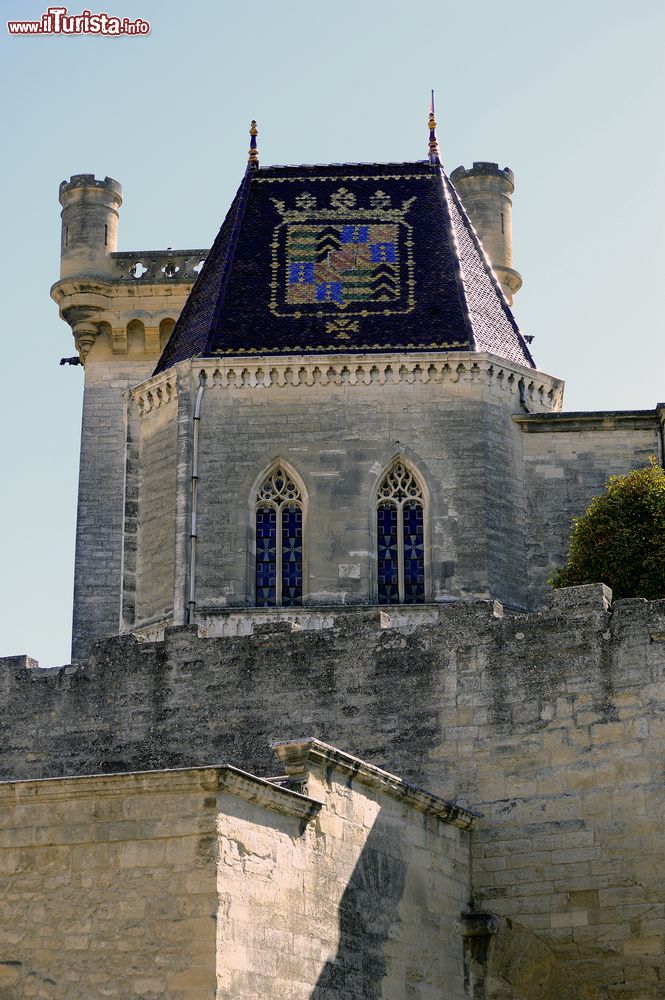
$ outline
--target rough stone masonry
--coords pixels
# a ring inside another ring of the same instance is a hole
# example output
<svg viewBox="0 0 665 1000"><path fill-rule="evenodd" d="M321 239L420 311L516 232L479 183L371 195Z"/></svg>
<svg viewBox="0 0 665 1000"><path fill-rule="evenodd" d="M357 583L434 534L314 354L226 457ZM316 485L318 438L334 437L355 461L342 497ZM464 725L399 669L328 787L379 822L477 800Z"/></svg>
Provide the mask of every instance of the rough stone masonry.
<svg viewBox="0 0 665 1000"><path fill-rule="evenodd" d="M379 609L339 612L328 629L295 632L287 621L256 626L253 636L210 639L193 626L168 630L163 642L141 642L130 635L99 642L85 664L44 671L26 657L4 659L0 673L2 702L11 707L0 728L2 774L6 779L101 773L226 762L264 774L274 771L268 744L313 735L481 813L473 835L473 893L476 907L518 923L549 949L566 972L558 997L659 997L665 980L665 895L662 878L662 832L665 809L665 601L622 600L610 607L608 588L596 585L555 592L549 609L527 614L508 614L495 602L439 606L431 623L396 629ZM532 963L533 983L523 968L522 996L538 996L538 963Z"/></svg>

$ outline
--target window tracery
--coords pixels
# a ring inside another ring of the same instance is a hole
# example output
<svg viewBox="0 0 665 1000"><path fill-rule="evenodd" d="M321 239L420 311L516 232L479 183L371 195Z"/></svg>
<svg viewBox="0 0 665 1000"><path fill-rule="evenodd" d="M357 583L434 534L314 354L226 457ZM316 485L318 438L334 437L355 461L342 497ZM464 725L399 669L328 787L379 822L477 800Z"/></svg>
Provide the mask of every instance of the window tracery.
<svg viewBox="0 0 665 1000"><path fill-rule="evenodd" d="M263 480L257 492L256 503L256 565L255 569L256 605L260 607L289 606L302 605L303 551L302 527L303 523L303 497L299 487L279 464Z"/></svg>
<svg viewBox="0 0 665 1000"><path fill-rule="evenodd" d="M423 603L425 598L424 535L424 501L422 488L410 468L402 462L397 462L387 472L379 485L377 504L377 530L378 600L380 604L403 604Z"/></svg>

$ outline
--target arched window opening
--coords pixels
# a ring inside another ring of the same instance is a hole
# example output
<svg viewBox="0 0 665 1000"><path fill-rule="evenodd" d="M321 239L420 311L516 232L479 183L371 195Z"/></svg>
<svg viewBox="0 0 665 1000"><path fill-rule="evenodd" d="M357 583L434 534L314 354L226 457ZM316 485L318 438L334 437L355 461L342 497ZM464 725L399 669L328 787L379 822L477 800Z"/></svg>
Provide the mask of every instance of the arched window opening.
<svg viewBox="0 0 665 1000"><path fill-rule="evenodd" d="M424 538L424 508L422 488L409 468L401 462L397 462L385 475L379 486L377 503L378 579L378 603L383 604L405 604L424 603L425 597Z"/></svg>
<svg viewBox="0 0 665 1000"><path fill-rule="evenodd" d="M279 464L266 476L257 492L256 511L256 605L260 607L289 606L302 606L303 556L303 499L300 489Z"/></svg>
<svg viewBox="0 0 665 1000"><path fill-rule="evenodd" d="M160 346L160 350L163 350L168 342L175 326L175 322L172 318L167 318L162 320L159 326Z"/></svg>

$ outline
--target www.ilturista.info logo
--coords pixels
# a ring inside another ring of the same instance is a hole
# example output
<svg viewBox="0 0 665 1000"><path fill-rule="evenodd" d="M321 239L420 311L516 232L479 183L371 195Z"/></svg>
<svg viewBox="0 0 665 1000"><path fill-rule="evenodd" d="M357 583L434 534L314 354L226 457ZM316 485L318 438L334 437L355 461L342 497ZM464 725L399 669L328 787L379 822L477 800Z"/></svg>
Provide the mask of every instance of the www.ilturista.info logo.
<svg viewBox="0 0 665 1000"><path fill-rule="evenodd" d="M49 7L39 21L8 21L7 26L9 34L16 35L88 34L115 36L132 35L147 35L150 31L150 23L141 19L131 20L126 17L118 17L103 13L94 14L85 8L80 14L70 15L66 7Z"/></svg>

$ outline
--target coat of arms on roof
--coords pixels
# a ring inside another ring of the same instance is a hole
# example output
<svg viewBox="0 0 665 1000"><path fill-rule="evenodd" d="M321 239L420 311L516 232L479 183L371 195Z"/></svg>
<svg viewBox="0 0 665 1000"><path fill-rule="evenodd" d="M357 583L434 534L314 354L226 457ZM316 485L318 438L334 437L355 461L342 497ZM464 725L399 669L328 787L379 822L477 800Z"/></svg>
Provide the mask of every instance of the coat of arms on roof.
<svg viewBox="0 0 665 1000"><path fill-rule="evenodd" d="M271 312L278 316L290 316L296 319L310 315L321 317L339 316L341 311L350 316L389 315L410 312L414 306L413 229L405 219L416 197L401 199L395 205L390 194L379 188L360 201L355 193L342 186L331 192L323 204L307 189L296 194L290 208L284 200L271 199L283 220L275 228L271 247L272 253Z"/></svg>

